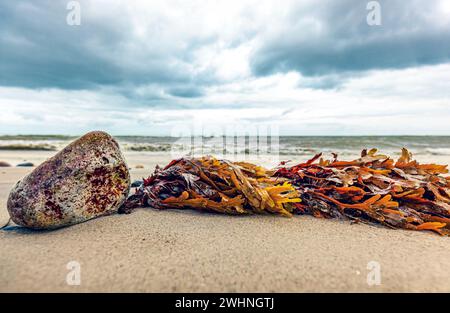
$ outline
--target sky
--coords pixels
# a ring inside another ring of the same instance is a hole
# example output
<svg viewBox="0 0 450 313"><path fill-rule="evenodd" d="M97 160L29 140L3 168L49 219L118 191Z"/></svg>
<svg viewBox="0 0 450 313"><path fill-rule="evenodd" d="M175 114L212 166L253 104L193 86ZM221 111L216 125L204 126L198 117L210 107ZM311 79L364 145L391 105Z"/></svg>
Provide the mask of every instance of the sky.
<svg viewBox="0 0 450 313"><path fill-rule="evenodd" d="M0 134L64 134L77 135L95 129L105 130L115 135L172 135L183 131L187 125L211 125L223 129L238 126L276 127L281 135L450 135L450 0L389 0L372 2L360 0L320 1L261 0L221 1L137 1L99 0L91 1L32 0L0 1Z"/></svg>

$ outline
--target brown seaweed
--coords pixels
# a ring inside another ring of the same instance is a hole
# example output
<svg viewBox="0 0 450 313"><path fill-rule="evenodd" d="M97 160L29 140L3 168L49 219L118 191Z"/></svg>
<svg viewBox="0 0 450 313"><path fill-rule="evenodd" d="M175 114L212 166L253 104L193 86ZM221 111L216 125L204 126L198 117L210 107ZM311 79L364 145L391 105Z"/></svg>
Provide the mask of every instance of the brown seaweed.
<svg viewBox="0 0 450 313"><path fill-rule="evenodd" d="M130 212L134 207L148 206L160 209L173 208L189 208L231 214L272 213L290 216L294 213L312 215L316 217L349 219L358 222L383 225L392 228L401 228L415 230L431 230L443 235L450 235L450 177L443 175L449 172L446 165L420 164L414 160L409 150L403 149L401 157L396 161L385 155L378 154L376 149L362 151L360 159L348 161L340 161L335 153L332 159L324 160L321 153L306 162L288 167L284 161L278 168L271 170L249 163L220 160L210 157L174 160L163 169L158 168L127 201L122 208L121 212Z"/></svg>
<svg viewBox="0 0 450 313"><path fill-rule="evenodd" d="M296 207L292 205L300 201L299 192L284 179L273 178L273 172L249 163L218 160L212 157L204 157L196 159L181 159L173 161L163 169L157 168L154 174L143 182L142 186L136 190L135 194L131 196L121 209L122 212L127 212L137 206L148 206L160 209L171 208L188 208L232 214L241 214L269 212L289 216Z"/></svg>

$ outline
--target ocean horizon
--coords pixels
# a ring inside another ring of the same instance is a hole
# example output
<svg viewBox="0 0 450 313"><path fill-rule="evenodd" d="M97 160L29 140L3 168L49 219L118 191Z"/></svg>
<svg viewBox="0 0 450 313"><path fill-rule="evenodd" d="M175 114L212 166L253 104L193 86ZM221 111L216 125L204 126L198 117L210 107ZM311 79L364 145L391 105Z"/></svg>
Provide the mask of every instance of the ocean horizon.
<svg viewBox="0 0 450 313"><path fill-rule="evenodd" d="M398 136L396 135L374 136L292 136L281 136L269 138L269 144L276 145L276 150L281 155L290 155L309 156L316 153L337 153L342 156L359 154L362 149L377 148L380 152L394 156L399 155L403 147L407 148L416 155L450 155L450 136L440 135L425 135L421 136L411 135ZM250 145L259 139L252 136L240 136L232 138L223 136L215 137L204 136L188 137L153 136L143 136L121 135L115 137L124 151L153 152L158 153L170 151L178 146L190 144L189 137L195 145L201 144L203 153L213 153L219 150L223 151L225 141L234 141L233 145L237 153L248 154ZM47 151L57 151L79 136L59 135L43 135L34 134L30 135L0 135L0 150L24 150Z"/></svg>

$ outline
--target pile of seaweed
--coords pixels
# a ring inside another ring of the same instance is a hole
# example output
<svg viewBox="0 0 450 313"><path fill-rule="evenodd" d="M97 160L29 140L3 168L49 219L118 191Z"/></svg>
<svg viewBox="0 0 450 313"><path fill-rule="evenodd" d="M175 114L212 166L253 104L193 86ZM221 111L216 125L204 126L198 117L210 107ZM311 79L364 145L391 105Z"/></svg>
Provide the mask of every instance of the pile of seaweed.
<svg viewBox="0 0 450 313"><path fill-rule="evenodd" d="M340 161L335 153L330 161L323 159L321 153L306 162L288 167L284 161L279 167L271 170L249 163L218 160L210 156L199 158L185 158L173 161L164 168L159 168L130 196L121 209L121 213L129 213L133 208L145 206L161 209L172 208L187 208L231 214L272 213L288 216L295 214L308 214L316 217L348 219L358 222L383 225L392 228L401 228L415 230L431 230L443 235L450 235L450 177L442 175L448 173L447 165L420 164L412 158L411 153L404 149L400 158L396 161L385 155L378 154L376 149L362 151L360 158L350 161Z"/></svg>

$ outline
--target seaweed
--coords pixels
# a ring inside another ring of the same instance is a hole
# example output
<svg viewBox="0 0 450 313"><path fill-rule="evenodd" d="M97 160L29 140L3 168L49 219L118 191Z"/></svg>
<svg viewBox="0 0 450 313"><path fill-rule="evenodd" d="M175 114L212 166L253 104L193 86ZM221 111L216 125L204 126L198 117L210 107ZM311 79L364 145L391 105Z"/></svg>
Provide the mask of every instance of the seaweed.
<svg viewBox="0 0 450 313"><path fill-rule="evenodd" d="M303 214L324 218L337 218L372 224L382 225L391 228L400 228L414 230L430 230L443 235L450 235L450 177L443 175L448 173L447 165L421 164L414 160L409 150L403 149L400 158L396 161L385 155L377 153L376 149L362 151L360 159L342 162L335 153L332 159L325 160L320 153L304 163L288 166L283 162L272 171L250 163L218 160L210 156L199 158L185 158L173 161L164 168L159 168L130 196L121 209L121 213L128 213L134 208L144 206L160 209L173 208L186 208L230 214L273 213L289 217L293 214Z"/></svg>
<svg viewBox="0 0 450 313"><path fill-rule="evenodd" d="M244 214L270 212L290 216L296 207L291 205L300 202L299 193L293 186L289 184L287 179L279 179L273 176L274 172L249 163L218 160L212 157L202 157L204 158L183 159L175 160L163 169L157 168L152 176L144 180L143 184L136 191L134 195L130 196L122 207L120 212L127 213L136 207L143 206L153 207L158 209L173 208L188 208L232 214Z"/></svg>

